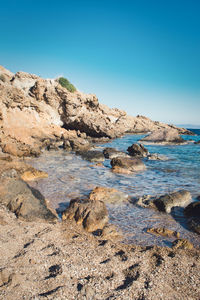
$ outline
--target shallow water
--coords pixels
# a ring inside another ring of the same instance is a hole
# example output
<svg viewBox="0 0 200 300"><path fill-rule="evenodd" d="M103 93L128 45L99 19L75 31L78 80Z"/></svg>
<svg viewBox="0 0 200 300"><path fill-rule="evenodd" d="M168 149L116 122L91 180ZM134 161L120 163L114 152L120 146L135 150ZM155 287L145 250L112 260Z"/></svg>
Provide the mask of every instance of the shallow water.
<svg viewBox="0 0 200 300"><path fill-rule="evenodd" d="M167 156L169 160L163 161L156 161L144 160L147 170L143 172L130 175L123 175L115 174L110 171L110 160L105 160L103 167L93 167L94 164L84 160L74 154L62 151L58 151L46 152L38 158L28 160L33 166L49 173L49 178L36 181L31 184L40 190L44 196L48 199L53 207L61 211L66 207L71 199L81 195L86 195L96 186L113 187L126 193L133 197L143 196L144 194L157 195L166 193L182 189L186 189L190 191L194 200L200 193L200 145L195 145L190 142L189 144L180 146L144 145L152 153L158 153ZM146 233L146 227L164 227L180 232L182 238L186 238L193 242L196 246L200 246L200 236L190 231L187 227L187 223L183 214L183 208L176 209L170 214L159 213L147 208L140 208L130 203L108 206L110 217L110 221L118 226L122 231L124 235L124 241L136 243L142 245L150 245L155 244L165 246L170 246L173 239L160 237ZM113 147L119 150L126 151L127 147L141 139L144 135L128 135L103 145L99 145L95 147L101 150L106 147ZM200 140L200 136L184 136L184 139L190 140Z"/></svg>

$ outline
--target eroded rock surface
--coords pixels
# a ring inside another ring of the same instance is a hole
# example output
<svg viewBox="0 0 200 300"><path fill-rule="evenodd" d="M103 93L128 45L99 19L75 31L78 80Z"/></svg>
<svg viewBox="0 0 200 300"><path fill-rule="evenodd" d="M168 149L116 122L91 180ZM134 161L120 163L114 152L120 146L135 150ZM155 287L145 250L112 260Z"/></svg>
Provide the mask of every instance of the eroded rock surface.
<svg viewBox="0 0 200 300"><path fill-rule="evenodd" d="M157 143L164 144L178 144L185 143L185 141L180 137L179 133L176 129L172 128L163 128L165 129L161 129L154 131L147 136L142 139L142 141Z"/></svg>
<svg viewBox="0 0 200 300"><path fill-rule="evenodd" d="M2 176L0 182L0 202L4 205L10 210L15 213L16 216L22 218L27 221L40 220L44 220L52 222L55 222L57 219L56 213L53 213L47 206L46 200L38 190L32 188L26 183L23 180L11 177L10 177L8 173L8 176Z"/></svg>
<svg viewBox="0 0 200 300"><path fill-rule="evenodd" d="M146 169L146 168L143 162L138 158L119 157L118 157L116 157L111 160L112 171L117 173L121 173L130 174L134 172L142 171Z"/></svg>
<svg viewBox="0 0 200 300"><path fill-rule="evenodd" d="M149 155L149 151L141 144L132 144L132 145L128 147L127 152L128 150L129 155L136 157L147 157Z"/></svg>
<svg viewBox="0 0 200 300"><path fill-rule="evenodd" d="M133 133L154 131L158 129L172 129L178 133L188 133L188 131L177 127L153 121L143 116L132 117L127 115L124 111L117 109L111 109L104 105L100 104L96 96L91 94L84 94L78 91L71 93L60 85L57 80L51 79L43 79L35 75L23 72L18 72L14 74L2 67L0 69L0 102L0 124L1 128L0 135L0 146L3 152L18 156L29 156L33 155L38 156L43 148L51 149L60 146L68 150L77 150L90 147L86 141L90 138L113 138L118 137L127 132ZM49 145L46 140L50 141Z"/></svg>
<svg viewBox="0 0 200 300"><path fill-rule="evenodd" d="M108 222L108 212L106 207L103 201L84 199L72 199L69 206L62 214L62 220L75 220L77 224L79 224L83 226L83 228L89 232L93 232L99 229L103 229L104 227Z"/></svg>
<svg viewBox="0 0 200 300"><path fill-rule="evenodd" d="M182 207L186 206L186 204L192 200L191 195L189 191L184 190L180 190L180 191L164 195L154 200L153 202L159 211L170 213L172 208L177 206Z"/></svg>

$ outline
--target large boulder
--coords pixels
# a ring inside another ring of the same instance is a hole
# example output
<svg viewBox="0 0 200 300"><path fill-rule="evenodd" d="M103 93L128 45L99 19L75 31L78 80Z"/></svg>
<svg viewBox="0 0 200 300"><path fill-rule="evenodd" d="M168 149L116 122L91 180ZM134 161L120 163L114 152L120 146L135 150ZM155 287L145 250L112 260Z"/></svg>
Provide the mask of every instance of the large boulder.
<svg viewBox="0 0 200 300"><path fill-rule="evenodd" d="M99 201L100 200L106 202L104 203L118 204L128 200L129 196L128 195L113 188L101 187L97 187L93 189L89 196L90 201L91 200L95 200Z"/></svg>
<svg viewBox="0 0 200 300"><path fill-rule="evenodd" d="M130 174L134 172L141 171L145 170L146 168L144 164L140 159L136 158L120 157L116 157L111 160L111 164L113 172L119 173L123 173Z"/></svg>
<svg viewBox="0 0 200 300"><path fill-rule="evenodd" d="M57 221L57 214L50 210L47 206L45 199L39 191L30 187L27 183L20 179L15 178L13 174L12 178L8 172L6 175L2 174L0 182L0 202L13 212L16 216L28 221L43 220L53 222Z"/></svg>
<svg viewBox="0 0 200 300"><path fill-rule="evenodd" d="M176 129L170 128L164 128L166 129L162 129L156 130L151 133L147 136L142 139L141 141L157 143L166 144L180 144L185 142L179 135L178 131Z"/></svg>
<svg viewBox="0 0 200 300"><path fill-rule="evenodd" d="M104 227L108 222L108 212L106 207L103 201L92 200L86 199L72 199L69 206L62 214L62 219L63 221L67 219L70 220L75 220L77 224L79 224L83 226L83 228L89 232L93 232L99 229L103 229Z"/></svg>
<svg viewBox="0 0 200 300"><path fill-rule="evenodd" d="M190 228L196 232L200 234L200 201L196 202L193 202L188 205L184 210L184 214L189 219L187 220Z"/></svg>
<svg viewBox="0 0 200 300"><path fill-rule="evenodd" d="M183 190L179 190L181 191L174 192L169 194L163 195L153 201L154 204L159 211L170 213L172 208L177 206L182 207L184 207L190 200L191 202L191 195L189 191Z"/></svg>
<svg viewBox="0 0 200 300"><path fill-rule="evenodd" d="M132 145L128 147L127 152L128 150L129 155L136 157L147 157L149 155L149 151L141 144L132 144Z"/></svg>

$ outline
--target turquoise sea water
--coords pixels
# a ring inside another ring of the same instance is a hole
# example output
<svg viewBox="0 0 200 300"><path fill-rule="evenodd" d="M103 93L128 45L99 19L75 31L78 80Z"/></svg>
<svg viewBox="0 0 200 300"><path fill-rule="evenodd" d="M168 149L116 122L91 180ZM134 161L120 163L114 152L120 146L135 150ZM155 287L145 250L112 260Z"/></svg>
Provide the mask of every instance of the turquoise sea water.
<svg viewBox="0 0 200 300"><path fill-rule="evenodd" d="M189 143L185 145L167 146L145 144L150 153L156 153L164 155L169 159L165 161L159 161L143 160L148 170L131 175L121 175L112 173L110 169L110 160L105 160L103 167L93 167L93 163L83 160L78 156L61 150L59 151L46 152L38 158L29 160L30 164L49 173L49 178L32 183L33 186L39 189L50 202L52 206L60 211L66 207L71 199L82 195L86 195L96 186L113 187L126 193L132 197L137 197L149 194L153 196L183 189L190 190L194 202L200 193L200 144L195 144L192 142L200 140L200 130L196 130L196 136L182 136ZM108 206L110 217L110 221L116 225L122 230L125 242L133 242L138 244L147 245L157 244L170 246L173 239L157 237L146 232L146 227L164 227L181 232L181 238L187 238L193 242L196 246L200 246L200 236L190 231L183 213L183 208L177 208L170 214L159 213L147 208L140 208L130 202L125 204ZM139 141L144 135L127 135L114 140L109 143L95 146L97 149L102 150L106 147L113 147L124 152L131 145Z"/></svg>

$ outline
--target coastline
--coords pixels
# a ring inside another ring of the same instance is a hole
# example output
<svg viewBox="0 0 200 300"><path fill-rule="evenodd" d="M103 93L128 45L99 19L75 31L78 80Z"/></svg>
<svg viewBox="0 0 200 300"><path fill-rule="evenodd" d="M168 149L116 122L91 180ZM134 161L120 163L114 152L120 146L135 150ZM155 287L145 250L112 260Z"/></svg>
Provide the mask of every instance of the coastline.
<svg viewBox="0 0 200 300"><path fill-rule="evenodd" d="M199 293L200 249L180 249L164 247L128 245L118 242L111 236L107 238L99 236L94 236L84 230L72 220L59 222L56 212L48 207L48 202L40 192L28 184L29 180L47 177L47 173L35 169L23 162L24 157L38 156L44 151L63 148L63 151L87 151L93 149L94 142L107 142L132 130L135 133L160 130L175 130L176 134L189 133L185 130L153 121L143 116L131 117L116 109L111 109L100 105L95 95L85 95L79 92L73 94L60 87L57 83L42 79L37 76L21 72L14 74L4 70L8 80L0 84L2 92L1 101L1 150L0 161L1 191L0 224L2 244L0 250L1 263L0 276L0 294L5 299L45 299L119 299L157 299L158 293L162 299L199 299ZM79 112L80 107L84 108L83 113ZM74 114L78 114L78 118L74 120ZM135 161L129 157L127 161ZM85 109L87 113L85 118Z"/></svg>

